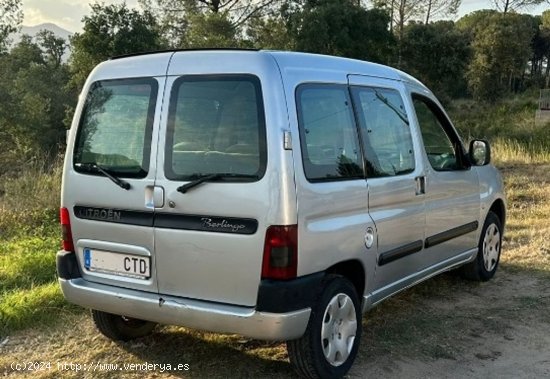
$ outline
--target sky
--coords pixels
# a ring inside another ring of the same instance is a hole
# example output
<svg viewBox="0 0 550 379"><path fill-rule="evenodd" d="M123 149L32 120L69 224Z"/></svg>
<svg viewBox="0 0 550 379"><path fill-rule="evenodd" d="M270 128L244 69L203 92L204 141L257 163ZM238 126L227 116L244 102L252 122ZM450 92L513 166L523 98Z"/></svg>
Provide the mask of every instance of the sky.
<svg viewBox="0 0 550 379"><path fill-rule="evenodd" d="M84 16L90 13L90 8L88 4L98 0L23 0L24 21L23 25L28 26L32 26L46 22L53 23L71 32L78 32L82 30L82 25L81 21ZM458 18L475 10L493 8L491 0L462 0L462 4L459 9ZM550 5L545 4L526 10L526 12L534 14L540 14L545 10L550 9ZM108 4L122 3L124 0L102 0L101 2ZM137 0L126 0L126 3L131 7L137 6Z"/></svg>

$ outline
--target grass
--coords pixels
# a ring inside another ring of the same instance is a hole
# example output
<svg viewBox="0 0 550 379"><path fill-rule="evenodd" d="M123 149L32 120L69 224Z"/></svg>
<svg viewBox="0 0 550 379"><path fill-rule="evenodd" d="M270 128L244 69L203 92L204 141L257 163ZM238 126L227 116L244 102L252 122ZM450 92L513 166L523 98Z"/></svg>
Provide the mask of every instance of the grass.
<svg viewBox="0 0 550 379"><path fill-rule="evenodd" d="M542 148L547 142L539 141L534 148L511 141L497 141L494 149L496 163L503 175L508 203L508 219L506 227L505 244L506 253L502 258L502 263L519 270L530 270L537 273L550 276L550 241L547 236L550 232L550 225L547 218L550 213L550 148ZM546 126L549 131L550 126Z"/></svg>
<svg viewBox="0 0 550 379"><path fill-rule="evenodd" d="M0 203L0 337L12 331L26 328L37 323L41 325L51 325L58 321L60 310L75 308L64 301L56 282L55 267L55 255L60 245L60 234L57 220L61 177L61 161L57 160L52 163L42 159L28 161L24 175L17 177L9 177L2 181Z"/></svg>
<svg viewBox="0 0 550 379"><path fill-rule="evenodd" d="M461 361L483 337L504 336L504 341L518 337L513 334L519 324L534 325L550 324L550 248L548 215L550 210L550 127L533 126L527 117L532 107L521 99L515 99L506 107L490 110L470 102L459 102L452 111L458 126L467 135L492 136L493 158L503 175L508 199L508 217L500 272L494 280L487 284L465 282L450 274L442 275L388 300L367 314L363 321L365 328L359 361L366 366L381 364L396 357L406 356L412 359ZM117 344L98 335L83 310L65 303L55 279L55 253L59 247L57 215L61 165L59 161L52 165L33 162L23 176L2 181L0 203L0 354L3 337L9 335L14 345L0 356L0 369L13 359L143 363L191 363L191 372L171 373L172 377L227 377L229 366L233 377L287 377L292 375L284 344L253 341L239 337L198 332L176 327L164 327L152 336L140 341ZM477 359L498 359L498 352L477 352ZM95 373L93 377L108 378L117 376L106 371ZM59 371L38 373L38 377L58 377ZM125 372L124 377L144 377L142 372ZM63 376L82 377L77 373L64 371ZM480 122L487 128L478 130Z"/></svg>

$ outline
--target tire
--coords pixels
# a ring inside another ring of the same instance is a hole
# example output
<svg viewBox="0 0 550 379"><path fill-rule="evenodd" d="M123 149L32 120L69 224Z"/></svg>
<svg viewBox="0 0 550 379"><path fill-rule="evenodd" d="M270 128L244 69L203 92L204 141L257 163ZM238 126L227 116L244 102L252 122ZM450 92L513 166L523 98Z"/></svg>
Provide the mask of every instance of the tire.
<svg viewBox="0 0 550 379"><path fill-rule="evenodd" d="M103 335L112 340L119 341L126 341L150 335L156 326L156 323L139 319L135 319L96 310L91 311L94 323L96 327Z"/></svg>
<svg viewBox="0 0 550 379"><path fill-rule="evenodd" d="M496 214L490 211L488 214L481 232L478 248L478 252L475 260L463 266L462 271L463 276L467 279L475 281L489 281L495 274L499 263L501 251L503 230L501 221Z"/></svg>
<svg viewBox="0 0 550 379"><path fill-rule="evenodd" d="M312 309L309 322L304 335L299 339L286 342L290 361L301 376L308 378L340 378L348 372L357 354L362 330L361 319L361 304L354 286L346 279L340 276L330 275L325 280L320 295Z"/></svg>

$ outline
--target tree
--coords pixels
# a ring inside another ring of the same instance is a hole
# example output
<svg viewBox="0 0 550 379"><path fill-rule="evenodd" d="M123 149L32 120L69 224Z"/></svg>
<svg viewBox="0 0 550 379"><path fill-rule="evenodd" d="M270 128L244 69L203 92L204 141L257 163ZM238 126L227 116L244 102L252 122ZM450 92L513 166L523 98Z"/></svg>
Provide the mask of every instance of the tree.
<svg viewBox="0 0 550 379"><path fill-rule="evenodd" d="M381 9L376 9L367 10L357 5L356 1L350 0L316 0L306 2L302 9L287 11L286 15L290 35L295 41L297 50L334 55L367 60L386 64L391 53L391 47L394 41L388 27L390 20L388 13Z"/></svg>
<svg viewBox="0 0 550 379"><path fill-rule="evenodd" d="M390 30L396 34L399 40L402 36L404 27L409 20L418 19L425 13L425 0L375 0L373 1L375 8L385 9L389 13L391 22L390 25Z"/></svg>
<svg viewBox="0 0 550 379"><path fill-rule="evenodd" d="M467 85L464 76L471 55L469 35L456 27L452 21L439 21L431 24L411 23L405 27L403 39L403 69L423 82L437 94L439 98L444 100L450 97L457 97L466 95ZM437 59L434 59L434 52L437 52Z"/></svg>
<svg viewBox="0 0 550 379"><path fill-rule="evenodd" d="M129 9L124 2L120 5L109 5L91 4L91 15L83 17L84 28L82 33L77 33L71 38L72 50L70 64L73 75L72 83L79 89L84 83L86 78L95 65L112 56L157 50L164 47L160 35L157 24L152 14L147 11L141 13L133 9Z"/></svg>
<svg viewBox="0 0 550 379"><path fill-rule="evenodd" d="M461 4L462 0L425 0L425 24L428 24L431 18L438 16L445 16L456 15Z"/></svg>
<svg viewBox="0 0 550 379"><path fill-rule="evenodd" d="M18 26L22 21L23 17L23 13L21 7L22 5L21 0L2 0L0 3L0 53L4 53L6 51L9 44L9 36L16 31Z"/></svg>
<svg viewBox="0 0 550 379"><path fill-rule="evenodd" d="M219 13L200 13L194 14L189 17L189 25L187 30L186 37L182 42L180 47L191 48L211 48L238 47L240 43L237 29L233 23L229 19L227 12L221 12Z"/></svg>
<svg viewBox="0 0 550 379"><path fill-rule="evenodd" d="M142 8L150 10L159 24L162 33L171 47L180 47L196 43L196 34L192 37L193 41L186 42L189 33L193 34L192 29L200 29L204 27L196 24L204 21L209 24L207 28L211 34L208 40L213 41L212 29L216 24L222 28L218 31L226 36L221 40L227 42L228 22L238 40L241 36L242 28L251 18L264 16L269 10L273 10L282 0L138 0Z"/></svg>
<svg viewBox="0 0 550 379"><path fill-rule="evenodd" d="M271 15L267 17L263 17L255 16L250 19L247 26L246 32L248 39L254 47L263 49L284 50L292 50L296 47L294 41L290 35L283 18L279 15Z"/></svg>
<svg viewBox="0 0 550 379"><path fill-rule="evenodd" d="M42 30L37 34L37 38L41 47L42 47L46 56L46 61L58 68L61 65L63 56L68 46L67 42L62 38L55 35L52 31L46 30Z"/></svg>
<svg viewBox="0 0 550 379"><path fill-rule="evenodd" d="M527 16L512 13L502 14L497 13L490 16L476 30L472 44L473 56L466 73L470 89L476 98L491 101L495 101L506 92L517 90L520 85L524 75L527 63L531 55L530 43L534 35L531 21Z"/></svg>
<svg viewBox="0 0 550 379"><path fill-rule="evenodd" d="M545 60L545 66L544 79L546 88L550 87L550 10L546 10L548 11L543 12L541 18L541 23L539 27L539 33L541 45L540 51L542 59L540 68L542 73L542 67L543 63L542 60Z"/></svg>
<svg viewBox="0 0 550 379"><path fill-rule="evenodd" d="M492 0L492 1L497 9L505 14L511 11L516 11L538 5L544 3L550 4L550 1L546 0Z"/></svg>
<svg viewBox="0 0 550 379"><path fill-rule="evenodd" d="M468 14L457 20L456 24L457 28L467 32L473 37L478 31L484 28L488 24L490 19L495 15L500 14L495 10L491 10L485 9L472 12Z"/></svg>
<svg viewBox="0 0 550 379"><path fill-rule="evenodd" d="M22 161L31 156L42 156L46 153L57 153L65 138L65 129L64 121L67 110L73 107L76 101L76 93L66 86L70 77L68 66L63 63L58 64L47 54L48 46L34 42L30 36L23 36L20 42L12 48L10 52L0 56L0 100L2 105L0 109L0 159L3 163L0 169L0 176L7 170L17 171Z"/></svg>

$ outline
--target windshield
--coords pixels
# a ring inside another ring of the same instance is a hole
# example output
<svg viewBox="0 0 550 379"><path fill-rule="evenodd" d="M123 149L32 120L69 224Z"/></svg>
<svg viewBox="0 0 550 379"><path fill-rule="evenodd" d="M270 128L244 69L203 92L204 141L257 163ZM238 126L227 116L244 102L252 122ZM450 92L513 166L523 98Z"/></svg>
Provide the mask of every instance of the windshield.
<svg viewBox="0 0 550 379"><path fill-rule="evenodd" d="M173 86L169 113L166 149L165 172L167 178L174 180L196 180L199 172L202 176L222 173L225 181L256 181L264 175L266 163L266 145L264 111L259 78L249 75L217 75L215 76L185 76L178 79Z"/></svg>
<svg viewBox="0 0 550 379"><path fill-rule="evenodd" d="M100 81L93 84L87 96L75 145L74 158L74 166L76 171L88 174L98 174L94 171L85 170L82 164L95 164L111 174L124 177L144 178L147 174L149 167L151 138L158 85L154 79L133 79L129 80Z"/></svg>

